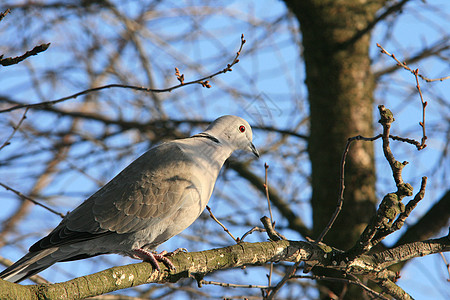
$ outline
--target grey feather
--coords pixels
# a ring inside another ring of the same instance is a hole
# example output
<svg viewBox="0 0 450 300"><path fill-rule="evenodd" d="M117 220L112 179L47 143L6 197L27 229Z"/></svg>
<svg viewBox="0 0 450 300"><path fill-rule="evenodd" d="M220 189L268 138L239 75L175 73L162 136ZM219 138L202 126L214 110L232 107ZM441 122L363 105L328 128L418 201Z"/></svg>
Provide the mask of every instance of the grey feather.
<svg viewBox="0 0 450 300"><path fill-rule="evenodd" d="M109 253L115 253L135 257L135 250L140 248L144 252L152 249L182 231L195 221L204 209L212 193L219 172L223 164L233 151L239 149L250 151L260 157L252 142L252 132L248 123L239 117L231 116L223 116L212 123L204 132L189 138L167 142L151 149L133 162L109 182L65 217L51 233L30 247L30 252L10 267L0 273L0 278L17 282L41 271L59 261L74 260Z"/></svg>

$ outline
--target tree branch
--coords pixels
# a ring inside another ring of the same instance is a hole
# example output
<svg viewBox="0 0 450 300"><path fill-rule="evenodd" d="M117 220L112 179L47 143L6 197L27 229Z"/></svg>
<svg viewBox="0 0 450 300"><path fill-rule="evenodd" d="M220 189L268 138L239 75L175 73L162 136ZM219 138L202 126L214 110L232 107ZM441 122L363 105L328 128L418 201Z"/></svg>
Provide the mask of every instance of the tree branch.
<svg viewBox="0 0 450 300"><path fill-rule="evenodd" d="M17 299L54 299L80 299L149 283L173 283L183 278L193 277L200 283L206 275L216 271L253 265L257 266L272 262L278 262L282 261L298 263L302 261L309 265L318 266L340 270L355 275L368 275L370 279L378 282L395 279L395 276L383 269L395 263L412 258L450 250L450 241L448 236L442 238L403 245L372 256L364 255L350 262L337 262L336 258L342 251L320 244L298 241L290 241L284 240L255 243L241 243L223 248L191 253L179 252L170 258L177 270L169 272L164 265L160 262L161 272L153 270L150 264L145 262L112 268L93 274L77 278L63 283L34 285L24 286L0 280L0 298Z"/></svg>
<svg viewBox="0 0 450 300"><path fill-rule="evenodd" d="M47 50L50 45L50 43L46 43L48 44L43 44L36 46L31 50L27 52L20 56L14 57L3 58L3 55L0 55L0 65L5 66L14 65L12 64L17 64L31 56L37 55L39 53Z"/></svg>
<svg viewBox="0 0 450 300"><path fill-rule="evenodd" d="M170 273L161 262L160 266L162 271L154 271L149 263L140 263L123 266L115 267L93 274L77 278L66 282L47 285L47 284L24 286L0 280L0 299L36 299L40 298L51 299L55 298L62 299L81 299L110 292L148 283L159 283L176 282L183 278L194 277L198 280L202 280L205 275L214 271L240 267L247 265L260 265L277 261L298 261L311 259L318 260L324 256L322 249L308 242L278 241L279 242L243 243L223 248L191 253L178 253L170 258L177 270Z"/></svg>
<svg viewBox="0 0 450 300"><path fill-rule="evenodd" d="M212 78L216 76L227 72L232 71L232 67L239 62L238 58L246 41L242 33L240 47L235 56L232 62L228 64L225 68L212 74L199 79L187 82L184 82L184 76L179 74L178 70L176 73L177 78L183 77L179 84L168 88L160 89L155 89L143 87L129 85L119 84L110 84L85 90L65 97L54 100L42 102L31 104L20 104L10 107L6 109L0 110L0 113L8 112L25 107L29 108L33 108L52 105L63 102L70 99L73 99L86 94L110 88L121 88L154 93L171 92L172 90L180 88L180 87L192 84L200 84L204 87L210 88L209 82L206 80ZM45 49L38 51L40 52L46 50L50 44L47 44ZM0 64L2 64L1 55L0 57ZM37 55L32 53L27 56L33 55ZM46 45L41 45L38 47L43 47ZM31 51L35 51L36 47ZM20 58L13 58L18 60ZM28 52L23 55L24 57Z"/></svg>
<svg viewBox="0 0 450 300"><path fill-rule="evenodd" d="M410 72L414 75L419 77L427 82L440 81L450 79L450 76L446 76L444 77L431 79L423 75L418 73L418 69L413 70L405 63L407 62L402 62L394 55L396 54L390 53L386 50L379 44L377 42L377 47L381 48L380 52L389 56L397 62L397 66L399 66ZM442 48L444 49L443 50L447 49L449 47L447 46Z"/></svg>
<svg viewBox="0 0 450 300"><path fill-rule="evenodd" d="M450 49L450 45L448 42L450 38L449 36L445 36L440 38L436 43L428 47L423 49L419 52L412 56L403 59L405 66L406 63L411 64L415 63L423 59L436 55L438 55L444 51ZM378 71L374 73L375 78L378 78L384 75L397 71L401 65L400 66L398 61L397 64L382 70ZM386 53L382 49L382 53ZM388 55L392 57L389 53ZM435 81L436 79L431 80Z"/></svg>
<svg viewBox="0 0 450 300"><path fill-rule="evenodd" d="M381 252L373 255L375 264L383 269L391 266L398 263L414 258L428 255L441 252L446 252L450 251L450 235L436 239L432 239L424 241L414 242L398 246Z"/></svg>
<svg viewBox="0 0 450 300"><path fill-rule="evenodd" d="M0 13L0 21L2 21L5 16L9 13L10 13L10 9L6 9L5 11Z"/></svg>

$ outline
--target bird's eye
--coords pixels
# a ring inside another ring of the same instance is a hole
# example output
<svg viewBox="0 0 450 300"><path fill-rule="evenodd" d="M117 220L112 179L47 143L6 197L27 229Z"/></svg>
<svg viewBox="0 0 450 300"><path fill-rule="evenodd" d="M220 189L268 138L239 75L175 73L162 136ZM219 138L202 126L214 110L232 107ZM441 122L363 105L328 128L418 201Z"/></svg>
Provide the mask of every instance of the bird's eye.
<svg viewBox="0 0 450 300"><path fill-rule="evenodd" d="M242 125L239 127L239 131L243 133L244 131L245 133L245 127L246 126Z"/></svg>

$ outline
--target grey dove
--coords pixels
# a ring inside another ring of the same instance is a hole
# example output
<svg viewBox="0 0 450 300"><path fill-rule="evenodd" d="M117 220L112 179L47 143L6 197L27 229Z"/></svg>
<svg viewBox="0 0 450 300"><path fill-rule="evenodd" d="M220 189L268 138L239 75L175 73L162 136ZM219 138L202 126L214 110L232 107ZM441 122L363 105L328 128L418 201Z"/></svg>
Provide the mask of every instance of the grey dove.
<svg viewBox="0 0 450 300"><path fill-rule="evenodd" d="M152 253L154 248L181 232L193 223L200 215L208 203L221 167L234 151L240 149L250 151L259 158L259 154L252 142L252 129L246 120L236 116L226 115L217 119L203 132L188 138L170 141L152 148L133 162L109 182L66 216L52 232L31 246L27 254L0 274L0 278L13 282L19 282L49 267L57 262L77 260L91 257L102 254L115 253L150 262L154 268L160 270L157 261L161 261L170 268L174 267L172 263L165 255Z"/></svg>

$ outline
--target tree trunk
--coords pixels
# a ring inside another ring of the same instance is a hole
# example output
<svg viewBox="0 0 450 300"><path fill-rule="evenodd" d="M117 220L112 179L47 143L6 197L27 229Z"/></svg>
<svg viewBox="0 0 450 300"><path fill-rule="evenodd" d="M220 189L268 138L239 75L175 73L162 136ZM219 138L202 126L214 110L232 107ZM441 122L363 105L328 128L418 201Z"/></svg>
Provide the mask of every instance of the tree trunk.
<svg viewBox="0 0 450 300"><path fill-rule="evenodd" d="M309 0L296 1L284 0L299 21L303 43L310 111L310 124L309 153L312 169L312 187L313 231L316 239L326 226L336 207L339 188L339 172L341 157L348 138L356 135L373 136L373 95L375 86L369 57L370 33L358 35L360 31L365 29L373 20L376 12L380 9L385 1L373 1L363 5L359 1ZM357 142L352 144L345 164L345 183L344 206L334 225L323 241L330 245L345 250L353 246L375 210L375 173L373 144L366 142ZM361 299L361 289L348 288L345 299ZM332 292L338 295L342 292L342 284L325 284ZM328 298L322 291L322 298Z"/></svg>

